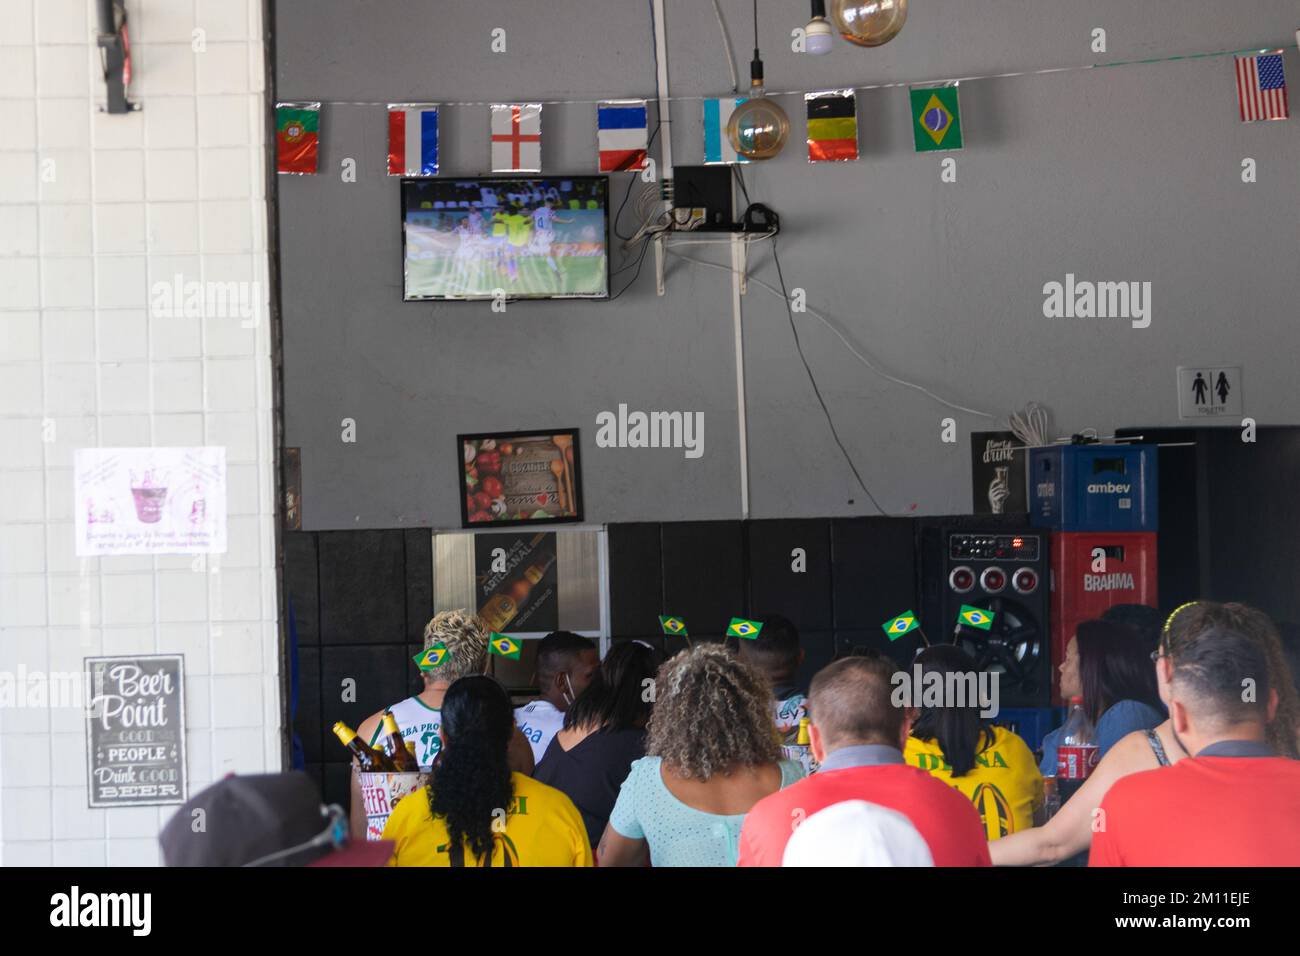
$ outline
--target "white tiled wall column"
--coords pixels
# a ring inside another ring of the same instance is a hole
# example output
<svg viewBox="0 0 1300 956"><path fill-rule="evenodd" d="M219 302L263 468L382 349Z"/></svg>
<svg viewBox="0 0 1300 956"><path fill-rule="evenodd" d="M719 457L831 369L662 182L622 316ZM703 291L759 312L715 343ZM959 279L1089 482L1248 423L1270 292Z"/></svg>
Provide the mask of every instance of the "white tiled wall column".
<svg viewBox="0 0 1300 956"><path fill-rule="evenodd" d="M93 0L0 0L0 472L0 677L80 671L86 656L142 653L184 654L188 768L191 794L226 773L279 769L281 740L272 509L274 493L266 235L262 0L127 0L135 72L129 96L143 108L129 115L104 114ZM0 864L117 865L158 863L156 835L173 808L88 809L85 717L77 707L31 706L19 689L18 699L0 707ZM72 463L77 447L148 446L226 446L229 478L229 551L219 556L77 558L74 545ZM182 283L237 283L253 297L254 313L175 317L159 314L151 289L178 279Z"/></svg>

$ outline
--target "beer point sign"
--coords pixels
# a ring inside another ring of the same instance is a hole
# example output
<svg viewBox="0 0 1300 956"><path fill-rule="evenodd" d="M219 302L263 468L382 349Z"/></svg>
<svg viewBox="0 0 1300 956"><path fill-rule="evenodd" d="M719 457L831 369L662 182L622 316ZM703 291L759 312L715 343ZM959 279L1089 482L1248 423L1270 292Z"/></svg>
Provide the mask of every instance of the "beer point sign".
<svg viewBox="0 0 1300 956"><path fill-rule="evenodd" d="M186 800L186 774L183 657L179 655L88 658L84 661L92 690L87 712L88 790L90 807L103 807L180 804Z"/></svg>

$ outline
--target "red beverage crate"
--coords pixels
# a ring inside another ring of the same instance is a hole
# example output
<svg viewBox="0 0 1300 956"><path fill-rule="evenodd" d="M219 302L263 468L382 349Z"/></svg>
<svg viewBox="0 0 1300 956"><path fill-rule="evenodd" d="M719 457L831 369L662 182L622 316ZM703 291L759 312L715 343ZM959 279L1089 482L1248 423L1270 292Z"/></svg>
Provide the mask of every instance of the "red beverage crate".
<svg viewBox="0 0 1300 956"><path fill-rule="evenodd" d="M1054 532L1051 543L1051 586L1050 621L1053 673L1053 704L1060 704L1058 667L1065 657L1065 649L1080 622L1100 617L1110 607L1121 604L1141 604L1157 606L1157 534L1152 532Z"/></svg>

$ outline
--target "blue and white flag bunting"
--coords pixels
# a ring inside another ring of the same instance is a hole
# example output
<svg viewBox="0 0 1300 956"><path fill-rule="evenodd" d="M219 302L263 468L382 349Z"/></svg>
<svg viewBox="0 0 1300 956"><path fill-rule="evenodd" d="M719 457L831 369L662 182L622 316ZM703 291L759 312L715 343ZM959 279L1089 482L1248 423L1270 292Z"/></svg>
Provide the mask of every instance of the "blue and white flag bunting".
<svg viewBox="0 0 1300 956"><path fill-rule="evenodd" d="M745 101L745 96L725 99L710 98L703 100L703 120L705 148L705 164L725 164L750 163L749 159L737 153L732 146L726 134L726 127L731 115L737 107Z"/></svg>

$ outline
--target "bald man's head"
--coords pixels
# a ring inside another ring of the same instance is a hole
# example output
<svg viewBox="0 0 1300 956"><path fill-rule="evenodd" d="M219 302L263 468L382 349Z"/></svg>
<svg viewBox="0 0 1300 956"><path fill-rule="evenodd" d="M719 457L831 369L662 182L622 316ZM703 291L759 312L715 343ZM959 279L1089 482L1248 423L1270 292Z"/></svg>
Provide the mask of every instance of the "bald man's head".
<svg viewBox="0 0 1300 956"><path fill-rule="evenodd" d="M810 687L809 700L812 722L817 726L827 751L863 744L881 744L896 747L900 744L906 711L891 704L893 662L882 655L848 657L834 662L814 675Z"/></svg>

